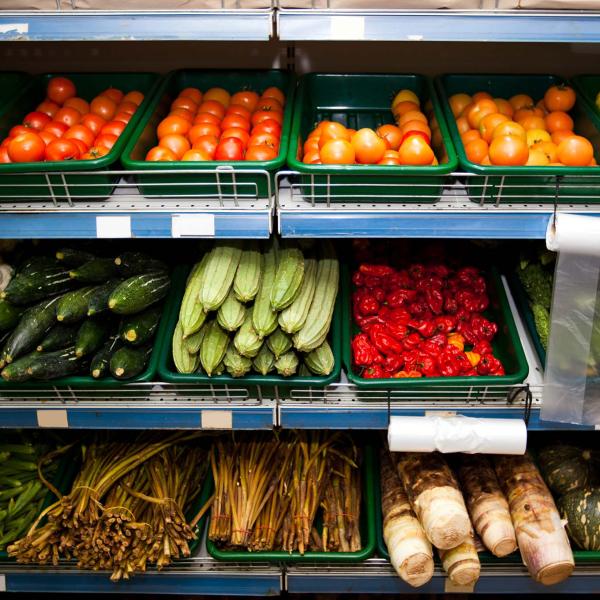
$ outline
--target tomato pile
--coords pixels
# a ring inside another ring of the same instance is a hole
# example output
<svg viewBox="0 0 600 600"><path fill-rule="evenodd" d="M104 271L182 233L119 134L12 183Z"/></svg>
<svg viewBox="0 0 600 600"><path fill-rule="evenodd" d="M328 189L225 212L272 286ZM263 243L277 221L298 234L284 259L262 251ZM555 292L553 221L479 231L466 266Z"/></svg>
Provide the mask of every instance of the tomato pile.
<svg viewBox="0 0 600 600"><path fill-rule="evenodd" d="M63 77L54 77L48 81L46 98L35 110L26 115L21 124L12 127L7 138L0 143L0 163L12 163L75 160L81 159L90 160L107 155L144 99L144 95L138 91L132 91L126 94L115 88L108 88L89 102L77 96L76 87L72 81Z"/></svg>
<svg viewBox="0 0 600 600"><path fill-rule="evenodd" d="M419 97L412 90L401 90L394 98L391 108L396 124L383 124L376 129L364 128L357 131L334 121L321 121L309 135L303 146L302 160L306 164L363 164L429 166L439 164L431 145L437 148L442 146L441 134L430 103L426 107L429 117L421 110Z"/></svg>
<svg viewBox="0 0 600 600"><path fill-rule="evenodd" d="M575 91L566 85L550 86L543 98L536 103L530 95L518 94L509 99L493 98L488 92L478 92L472 96L462 93L451 96L449 100L467 157L472 162L484 165L517 166L568 166L575 167L596 166L593 146L588 139L575 133L573 120L569 113L576 101Z"/></svg>
<svg viewBox="0 0 600 600"><path fill-rule="evenodd" d="M492 342L498 331L498 326L483 315L489 305L486 280L478 268L470 266L453 269L439 260L428 263L412 263L409 267L398 269L393 267L384 259L379 260L372 254L366 254L352 278L353 284L352 305L354 320L361 331L351 339L353 368L366 378L405 378L504 375L505 371L501 361L493 355Z"/></svg>
<svg viewBox="0 0 600 600"><path fill-rule="evenodd" d="M161 121L157 128L158 145L149 150L145 161L267 161L275 159L279 154L285 99L283 92L276 87L269 87L259 96L255 91L243 90L231 95L226 89L216 87L208 90L203 94L198 88L189 87L183 90L171 105L170 113Z"/></svg>

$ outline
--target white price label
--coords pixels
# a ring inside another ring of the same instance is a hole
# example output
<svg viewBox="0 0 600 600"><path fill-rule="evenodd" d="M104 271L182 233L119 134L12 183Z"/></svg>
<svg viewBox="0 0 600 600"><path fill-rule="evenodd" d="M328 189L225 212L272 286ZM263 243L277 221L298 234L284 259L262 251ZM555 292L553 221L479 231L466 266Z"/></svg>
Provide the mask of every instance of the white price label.
<svg viewBox="0 0 600 600"><path fill-rule="evenodd" d="M232 411L212 410L203 410L201 413L201 427L204 429L232 429Z"/></svg>
<svg viewBox="0 0 600 600"><path fill-rule="evenodd" d="M0 574L0 592L6 592L6 576L2 574Z"/></svg>
<svg viewBox="0 0 600 600"><path fill-rule="evenodd" d="M337 40L363 40L365 36L365 21L364 17L354 16L333 16L330 21L330 39Z"/></svg>
<svg viewBox="0 0 600 600"><path fill-rule="evenodd" d="M39 427L48 428L69 428L67 410L61 409L59 410L37 410L37 421Z"/></svg>
<svg viewBox="0 0 600 600"><path fill-rule="evenodd" d="M96 219L96 234L97 238L132 238L131 227L131 216L98 216Z"/></svg>
<svg viewBox="0 0 600 600"><path fill-rule="evenodd" d="M454 411L425 411L424 416L429 417L454 417L458 414Z"/></svg>
<svg viewBox="0 0 600 600"><path fill-rule="evenodd" d="M453 583L449 578L445 578L444 591L446 593L473 593L474 591L475 584L467 585L460 585Z"/></svg>
<svg viewBox="0 0 600 600"><path fill-rule="evenodd" d="M8 23L6 24L0 24L0 34L7 34L11 33L22 34L28 34L28 23Z"/></svg>
<svg viewBox="0 0 600 600"><path fill-rule="evenodd" d="M189 237L214 237L215 233L215 218L213 214L174 214L172 217L172 238Z"/></svg>

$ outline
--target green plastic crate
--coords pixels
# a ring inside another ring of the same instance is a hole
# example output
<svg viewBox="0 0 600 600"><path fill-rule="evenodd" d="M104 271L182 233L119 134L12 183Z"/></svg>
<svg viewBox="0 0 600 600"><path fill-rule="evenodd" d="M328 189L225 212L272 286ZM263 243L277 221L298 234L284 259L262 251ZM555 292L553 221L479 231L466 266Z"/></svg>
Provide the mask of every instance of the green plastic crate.
<svg viewBox="0 0 600 600"><path fill-rule="evenodd" d="M362 377L355 373L352 366L351 340L360 330L353 320L351 303L352 289L350 270L345 266L343 270L342 282L344 315L343 316L343 358L349 381L361 389L369 389L412 390L421 392L429 390L434 391L441 387L452 387L452 393L458 394L473 387L512 385L523 382L528 373L528 366L502 282L497 270L493 267L488 274L488 294L490 298L490 305L484 315L498 324L499 330L493 342L494 355L501 360L506 372L505 376L440 377L405 378L399 379L390 378L372 379Z"/></svg>
<svg viewBox="0 0 600 600"><path fill-rule="evenodd" d="M207 552L217 560L233 562L244 562L311 563L319 562L326 563L353 563L365 561L373 555L376 545L375 518L376 508L375 495L375 474L376 464L374 460L373 449L369 446L365 446L362 468L362 499L360 523L361 540L364 548L357 552L306 552L303 556L297 552L290 553L282 551L265 551L251 552L243 550L220 550L216 544L207 538ZM211 491L214 486L214 482L211 476Z"/></svg>
<svg viewBox="0 0 600 600"><path fill-rule="evenodd" d="M553 202L568 204L600 202L600 170L589 167L525 166L508 167L479 165L468 160L448 100L454 94L463 92L469 94L479 91L487 91L495 97L509 98L518 93L528 94L536 101L542 98L549 86L568 82L564 79L554 75L535 75L497 74L489 75L453 74L436 77L436 82L451 135L458 154L460 165L464 170L483 176L466 178L467 191L472 202L530 203ZM600 118L579 97L570 113L575 123L575 132L587 137L594 146L596 160L600 159ZM557 190L557 176L560 176L560 184Z"/></svg>
<svg viewBox="0 0 600 600"><path fill-rule="evenodd" d="M22 94L25 89L31 85L32 77L26 73L20 72L0 72L0 107L11 100L11 99Z"/></svg>
<svg viewBox="0 0 600 600"><path fill-rule="evenodd" d="M170 312L166 318L167 322L158 369L162 381L189 386L194 384L221 385L248 387L250 392L257 390L264 397L280 390L288 390L294 388L321 387L339 380L341 369L341 348L342 310L340 293L337 298L329 336L329 340L335 360L335 365L332 373L327 376L318 376L304 377L298 376L286 377L275 375L250 374L243 377L235 378L229 375L211 376L199 373L186 374L178 373L173 362L172 353L172 338L179 316L179 312L190 268L186 267L185 271L180 271L174 284L175 301L171 303Z"/></svg>
<svg viewBox="0 0 600 600"><path fill-rule="evenodd" d="M284 166L289 140L289 133L292 116L295 81L292 74L278 70L219 71L201 70L179 70L170 73L164 79L146 113L136 129L123 153L122 160L127 169L154 172L135 176L141 193L148 196L178 195L185 196L208 196L248 198L269 198L274 192L275 172ZM145 157L148 151L158 143L156 129L161 120L167 116L171 103L183 89L190 86L198 88L203 92L212 87L222 87L233 93L247 88L260 93L270 86L278 86L286 95L286 100L279 156L270 161L240 161L227 163L220 161L191 162L146 162ZM160 171L193 170L193 174L161 174ZM263 170L269 172L269 178L257 172L245 173L249 171ZM217 168L223 170L218 175L214 172Z"/></svg>
<svg viewBox="0 0 600 600"><path fill-rule="evenodd" d="M297 92L288 159L289 167L307 176L300 176L304 198L316 202L355 202L435 202L439 199L446 174L456 170L458 162L440 103L430 81L423 76L410 74L309 74L301 78ZM410 89L418 95L423 105L431 99L436 118L439 124L447 157L446 161L437 166L329 165L313 165L303 163L300 155L303 143L317 123L322 120L333 120L355 129L366 127L375 129L380 125L394 123L391 105L392 98L401 89ZM397 188L401 184L408 187L402 190Z"/></svg>
<svg viewBox="0 0 600 600"><path fill-rule="evenodd" d="M158 75L151 73L68 73L64 75L73 81L77 89L77 94L90 102L94 96L111 86L116 87L126 92L140 90L146 97L108 154L93 160L58 161L0 164L0 174L2 181L0 188L0 196L26 200L54 199L65 202L69 196L74 201L86 201L104 199L111 195L119 179L119 175L103 175L102 171L119 168L119 158L127 141L149 104L158 81ZM0 138L4 138L12 126L19 124L27 113L34 110L45 97L48 80L59 74L46 74L37 76L24 90L22 94L0 109ZM78 175L80 171L96 171L95 175ZM63 180L58 171L67 172Z"/></svg>
<svg viewBox="0 0 600 600"><path fill-rule="evenodd" d="M209 500L213 491L211 469L209 464L206 475L201 487L200 491L186 512L185 517L188 522L192 520ZM188 545L192 556L201 543L205 526L208 521L208 515L211 510L207 510L193 529L196 536Z"/></svg>
<svg viewBox="0 0 600 600"><path fill-rule="evenodd" d="M600 119L600 108L595 104L596 97L600 91L600 75L587 74L585 75L579 75L572 78L571 81L579 98L583 99L593 113Z"/></svg>

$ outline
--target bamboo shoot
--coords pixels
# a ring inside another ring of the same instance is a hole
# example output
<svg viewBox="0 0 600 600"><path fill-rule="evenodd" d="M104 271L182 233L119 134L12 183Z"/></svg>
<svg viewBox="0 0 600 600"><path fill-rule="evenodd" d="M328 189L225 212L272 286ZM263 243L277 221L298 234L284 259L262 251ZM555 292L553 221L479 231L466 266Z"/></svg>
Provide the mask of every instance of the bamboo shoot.
<svg viewBox="0 0 600 600"><path fill-rule="evenodd" d="M444 550L439 550L439 553L443 568L453 584L461 586L471 586L475 584L479 578L481 567L473 535L471 533L460 545L455 548Z"/></svg>
<svg viewBox="0 0 600 600"><path fill-rule="evenodd" d="M526 454L522 456L502 456L495 458L495 471L507 498L522 558L533 579L545 585L552 585L567 579L574 569L574 560L567 535L552 496L530 456Z"/></svg>

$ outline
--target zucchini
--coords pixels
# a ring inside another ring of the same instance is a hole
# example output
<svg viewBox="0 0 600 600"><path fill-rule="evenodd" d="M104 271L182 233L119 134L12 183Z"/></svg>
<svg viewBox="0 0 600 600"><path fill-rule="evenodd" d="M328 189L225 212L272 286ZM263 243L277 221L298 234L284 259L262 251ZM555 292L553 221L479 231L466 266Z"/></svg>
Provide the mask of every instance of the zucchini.
<svg viewBox="0 0 600 600"><path fill-rule="evenodd" d="M210 376L214 374L215 370L224 359L229 343L229 337L226 332L222 329L215 319L206 326L206 332L200 350L200 361L205 372Z"/></svg>
<svg viewBox="0 0 600 600"><path fill-rule="evenodd" d="M303 281L305 261L302 252L293 242L286 241L280 249L277 268L273 284L271 289L270 300L272 308L276 311L280 311L292 304L299 292Z"/></svg>
<svg viewBox="0 0 600 600"><path fill-rule="evenodd" d="M146 367L149 358L152 352L152 344L138 347L124 346L114 352L110 360L110 370L113 376L118 379L129 379L138 375L143 372Z"/></svg>
<svg viewBox="0 0 600 600"><path fill-rule="evenodd" d="M139 252L126 252L115 258L114 262L118 269L121 276L126 278L141 274L156 273L160 272L164 273L168 273L168 266L162 261L151 257L146 254Z"/></svg>
<svg viewBox="0 0 600 600"><path fill-rule="evenodd" d="M255 300L252 312L252 320L255 331L261 339L272 333L277 328L277 314L272 308L270 299L277 268L277 248L275 242L271 242L267 252L264 256L263 270L263 274L259 290Z"/></svg>
<svg viewBox="0 0 600 600"><path fill-rule="evenodd" d="M88 286L67 293L62 296L57 304L56 313L56 317L59 322L68 324L80 321L86 317L88 309L88 305L89 299L96 289L96 287Z"/></svg>
<svg viewBox="0 0 600 600"><path fill-rule="evenodd" d="M113 277L117 274L117 268L112 259L108 258L95 258L81 265L75 269L68 272L71 278L84 283L102 283Z"/></svg>
<svg viewBox="0 0 600 600"><path fill-rule="evenodd" d="M304 275L301 288L293 302L278 315L278 321L282 330L291 334L298 332L304 326L315 292L317 270L318 264L316 258L306 258L304 262Z"/></svg>
<svg viewBox="0 0 600 600"><path fill-rule="evenodd" d="M259 289L262 276L262 268L263 258L260 249L260 244L256 241L249 241L246 248L243 250L233 284L233 289L237 299L244 304L254 299Z"/></svg>
<svg viewBox="0 0 600 600"><path fill-rule="evenodd" d="M78 358L84 356L94 353L100 348L107 338L110 332L112 321L108 319L87 319L79 328L75 344L75 352Z"/></svg>
<svg viewBox="0 0 600 600"><path fill-rule="evenodd" d="M23 382L32 379L32 376L28 370L32 363L34 358L40 354L36 352L32 352L16 360L3 368L0 374L5 381L10 382Z"/></svg>
<svg viewBox="0 0 600 600"><path fill-rule="evenodd" d="M37 352L48 352L63 349L73 345L76 340L79 327L70 325L55 324L48 332L37 347Z"/></svg>
<svg viewBox="0 0 600 600"><path fill-rule="evenodd" d="M34 379L47 380L71 375L80 371L85 365L76 355L74 347L64 349L49 353L37 353L35 358L31 362L28 368L28 372Z"/></svg>
<svg viewBox="0 0 600 600"><path fill-rule="evenodd" d="M5 300L0 300L0 332L11 330L17 325L25 309L22 307L16 306Z"/></svg>
<svg viewBox="0 0 600 600"><path fill-rule="evenodd" d="M72 289L76 284L70 279L69 274L62 266L59 266L24 275L19 275L12 279L9 284L0 295L0 298L7 300L16 305L25 305L40 301L51 296L63 293Z"/></svg>
<svg viewBox="0 0 600 600"><path fill-rule="evenodd" d="M124 281L114 289L109 298L108 303L109 308L114 312L120 314L135 314L156 303L163 299L167 295L171 283L169 275L163 274L144 274L135 276Z"/></svg>
<svg viewBox="0 0 600 600"><path fill-rule="evenodd" d="M114 335L106 341L99 351L92 358L90 365L90 375L95 379L103 377L108 373L110 360L113 354L121 347L122 343L120 338L118 335Z"/></svg>
<svg viewBox="0 0 600 600"><path fill-rule="evenodd" d="M60 266L59 262L53 258L46 255L40 256L31 256L17 267L17 275L29 275L50 269L51 268L55 268Z"/></svg>
<svg viewBox="0 0 600 600"><path fill-rule="evenodd" d="M238 242L217 242L211 251L207 262L204 269L203 283L200 289L199 300L205 312L217 310L225 300L231 288L238 267L242 252L242 244Z"/></svg>
<svg viewBox="0 0 600 600"><path fill-rule="evenodd" d="M208 261L209 254L208 253L203 256L202 260L194 265L187 280L184 295L180 306L179 317L182 327L184 339L194 334L202 327L206 319L207 314L204 310L199 299L200 290L203 283L203 276L205 267Z"/></svg>
<svg viewBox="0 0 600 600"><path fill-rule="evenodd" d="M105 283L94 288L94 292L88 297L87 316L93 316L108 310L108 301L111 294L121 282L121 279L110 279Z"/></svg>
<svg viewBox="0 0 600 600"><path fill-rule="evenodd" d="M120 327L120 335L122 340L135 346L143 344L152 340L156 332L162 315L163 309L163 305L159 305L150 308L140 313L131 316L123 320Z"/></svg>
<svg viewBox="0 0 600 600"><path fill-rule="evenodd" d="M66 247L58 250L55 255L57 260L61 263L69 267L78 267L94 259L96 257L91 253L77 249Z"/></svg>

